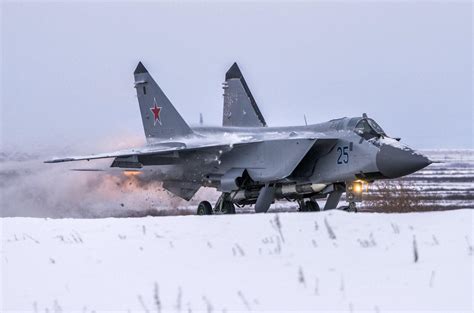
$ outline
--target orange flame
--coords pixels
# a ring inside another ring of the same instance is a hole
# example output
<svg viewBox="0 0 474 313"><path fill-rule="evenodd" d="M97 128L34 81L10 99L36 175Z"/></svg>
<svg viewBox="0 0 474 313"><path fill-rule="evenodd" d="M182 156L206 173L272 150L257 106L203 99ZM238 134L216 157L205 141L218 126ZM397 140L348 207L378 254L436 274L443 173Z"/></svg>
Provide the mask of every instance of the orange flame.
<svg viewBox="0 0 474 313"><path fill-rule="evenodd" d="M127 170L122 173L127 177L134 177L139 175L143 172L135 170L134 170Z"/></svg>

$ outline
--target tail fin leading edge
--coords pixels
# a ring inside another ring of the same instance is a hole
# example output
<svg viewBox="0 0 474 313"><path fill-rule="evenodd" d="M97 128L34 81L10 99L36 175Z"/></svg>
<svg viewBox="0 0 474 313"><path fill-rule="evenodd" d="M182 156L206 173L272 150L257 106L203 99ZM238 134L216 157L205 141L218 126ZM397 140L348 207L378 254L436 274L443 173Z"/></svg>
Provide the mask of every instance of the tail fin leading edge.
<svg viewBox="0 0 474 313"><path fill-rule="evenodd" d="M146 138L149 140L153 138L164 139L166 140L185 136L193 133L190 128L152 77L140 61L134 72L136 90Z"/></svg>
<svg viewBox="0 0 474 313"><path fill-rule="evenodd" d="M234 63L226 74L224 86L224 101L223 122L223 126L256 127L263 127L267 126L264 118L258 107L254 98L236 62Z"/></svg>

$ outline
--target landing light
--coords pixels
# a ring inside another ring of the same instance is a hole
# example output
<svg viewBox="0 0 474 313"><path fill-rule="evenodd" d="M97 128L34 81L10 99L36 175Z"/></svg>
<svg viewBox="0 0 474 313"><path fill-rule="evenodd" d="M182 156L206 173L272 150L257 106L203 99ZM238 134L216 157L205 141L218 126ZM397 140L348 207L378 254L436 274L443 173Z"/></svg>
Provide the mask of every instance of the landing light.
<svg viewBox="0 0 474 313"><path fill-rule="evenodd" d="M362 187L362 183L356 182L353 185L353 191L357 193L361 193L363 189Z"/></svg>
<svg viewBox="0 0 474 313"><path fill-rule="evenodd" d="M349 190L357 194L361 194L364 190L367 191L368 191L368 183L364 181L358 180L359 181L355 181L350 185Z"/></svg>

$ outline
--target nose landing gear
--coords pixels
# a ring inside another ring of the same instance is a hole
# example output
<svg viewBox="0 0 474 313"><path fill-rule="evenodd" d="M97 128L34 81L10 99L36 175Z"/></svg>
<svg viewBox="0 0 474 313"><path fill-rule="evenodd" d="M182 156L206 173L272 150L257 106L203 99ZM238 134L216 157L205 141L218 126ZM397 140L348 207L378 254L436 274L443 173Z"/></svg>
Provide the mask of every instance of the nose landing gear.
<svg viewBox="0 0 474 313"><path fill-rule="evenodd" d="M355 202L349 202L349 205L345 206L343 206L339 208L338 209L348 212L353 212L357 213L358 212L357 207Z"/></svg>
<svg viewBox="0 0 474 313"><path fill-rule="evenodd" d="M348 206L343 208L345 210L351 212L357 212L357 208L356 203L358 202L362 202L362 195L364 191L368 191L368 183L364 181L358 180L346 185L346 199L349 204Z"/></svg>

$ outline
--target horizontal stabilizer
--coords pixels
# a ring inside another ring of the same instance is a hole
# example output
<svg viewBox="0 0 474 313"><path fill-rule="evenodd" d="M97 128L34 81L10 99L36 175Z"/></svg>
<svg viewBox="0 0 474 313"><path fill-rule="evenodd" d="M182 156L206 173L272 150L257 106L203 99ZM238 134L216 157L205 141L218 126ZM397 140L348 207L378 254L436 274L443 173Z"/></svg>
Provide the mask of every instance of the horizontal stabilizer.
<svg viewBox="0 0 474 313"><path fill-rule="evenodd" d="M82 169L71 169L71 171L84 172L102 172L106 170L104 169L95 169L86 168Z"/></svg>

